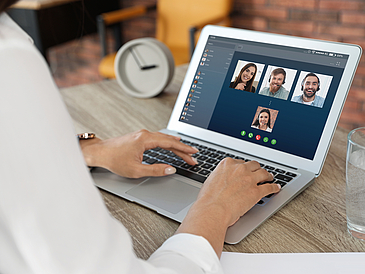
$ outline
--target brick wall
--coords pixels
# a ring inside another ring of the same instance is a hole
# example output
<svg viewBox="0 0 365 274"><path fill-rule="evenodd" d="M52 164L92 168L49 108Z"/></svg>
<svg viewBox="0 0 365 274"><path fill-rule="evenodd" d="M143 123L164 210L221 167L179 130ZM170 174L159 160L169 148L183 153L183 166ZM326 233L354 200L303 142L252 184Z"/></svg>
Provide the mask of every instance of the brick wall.
<svg viewBox="0 0 365 274"><path fill-rule="evenodd" d="M238 15L234 16L233 21L234 27L284 34L335 41L358 44L365 49L365 0L258 0L234 0L234 10L238 11ZM348 129L350 129L361 126L365 126L365 60L363 55L341 117L339 125Z"/></svg>
<svg viewBox="0 0 365 274"><path fill-rule="evenodd" d="M128 40L144 37L155 37L155 31L156 11L149 11L145 16L127 21L123 23L123 36L125 41L130 41ZM128 7L140 5L152 5L157 3L157 0L121 0L121 7Z"/></svg>
<svg viewBox="0 0 365 274"><path fill-rule="evenodd" d="M350 43L360 44L365 51L365 0L234 0L234 9L236 12L232 19L232 23L233 27L276 33ZM365 126L365 60L363 55L340 120L340 126L349 129L361 126ZM151 13L143 19L132 20L124 25L124 34L126 40L147 36L154 36L155 31L154 24L156 13ZM156 3L156 0L121 0L123 7L135 5L140 3L145 4Z"/></svg>

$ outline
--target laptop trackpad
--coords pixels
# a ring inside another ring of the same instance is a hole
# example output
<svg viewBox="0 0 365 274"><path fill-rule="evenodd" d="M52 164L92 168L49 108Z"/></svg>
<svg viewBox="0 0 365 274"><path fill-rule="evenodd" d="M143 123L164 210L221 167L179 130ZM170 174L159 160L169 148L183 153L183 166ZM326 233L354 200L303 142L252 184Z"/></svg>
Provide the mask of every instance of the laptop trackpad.
<svg viewBox="0 0 365 274"><path fill-rule="evenodd" d="M179 180L175 178L170 178L164 177L162 178L150 178L145 181L141 184L131 189L126 192L127 194L146 202L157 207L172 213L176 214L189 205L195 201L198 195L200 188L191 185Z"/></svg>

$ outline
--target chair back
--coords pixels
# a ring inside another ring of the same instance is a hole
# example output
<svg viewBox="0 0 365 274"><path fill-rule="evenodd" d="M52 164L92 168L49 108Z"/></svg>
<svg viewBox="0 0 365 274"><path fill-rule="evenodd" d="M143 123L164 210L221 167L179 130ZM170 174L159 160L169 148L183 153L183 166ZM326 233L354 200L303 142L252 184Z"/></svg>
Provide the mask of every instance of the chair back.
<svg viewBox="0 0 365 274"><path fill-rule="evenodd" d="M229 16L232 9L233 1L231 0L185 0L181 1L171 0L158 0L157 5L157 15L156 38L168 46L173 53L176 65L189 62L190 58L189 53L189 29L192 27L207 23L215 23L213 21L217 18L225 18L222 22L225 26L230 25Z"/></svg>

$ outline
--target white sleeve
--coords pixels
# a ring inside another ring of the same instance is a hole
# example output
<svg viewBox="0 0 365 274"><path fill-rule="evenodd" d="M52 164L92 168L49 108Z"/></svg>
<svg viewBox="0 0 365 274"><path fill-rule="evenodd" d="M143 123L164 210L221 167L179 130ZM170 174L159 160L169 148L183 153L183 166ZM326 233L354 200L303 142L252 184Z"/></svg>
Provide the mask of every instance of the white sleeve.
<svg viewBox="0 0 365 274"><path fill-rule="evenodd" d="M179 269L182 271L177 273L223 273L222 267L216 254L212 247L204 237L187 234L176 234L170 238L153 254L151 256L148 261L156 266L163 268Z"/></svg>
<svg viewBox="0 0 365 274"><path fill-rule="evenodd" d="M203 238L191 235L176 235L170 239L147 261L136 258L129 235L125 228L109 214L98 191L93 185L92 179L84 163L70 118L50 74L46 63L34 47L18 41L4 41L0 31L0 177L0 273L63 273L222 273L218 259L209 243Z"/></svg>

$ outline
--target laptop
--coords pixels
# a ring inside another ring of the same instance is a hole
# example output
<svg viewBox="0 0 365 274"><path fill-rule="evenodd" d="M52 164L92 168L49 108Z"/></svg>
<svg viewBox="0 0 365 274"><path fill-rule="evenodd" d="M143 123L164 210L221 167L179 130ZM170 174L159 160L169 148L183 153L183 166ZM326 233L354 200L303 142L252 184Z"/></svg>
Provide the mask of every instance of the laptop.
<svg viewBox="0 0 365 274"><path fill-rule="evenodd" d="M96 186L128 200L138 203L174 220L181 222L196 199L199 191L205 180L220 161L226 157L230 157L247 161L256 160L263 167L275 175L274 181L282 185L281 192L263 198L233 226L229 227L225 239L225 243L234 244L240 241L312 183L321 171L362 52L360 46L216 26L206 26L202 31L170 118L167 128L160 132L181 137L182 141L199 149L199 153L195 156L200 164L196 166L189 166L171 152L158 148L146 151L143 160L146 165L161 162L171 164L177 168L177 174L160 178L126 179L99 168L94 169L92 173Z"/></svg>

